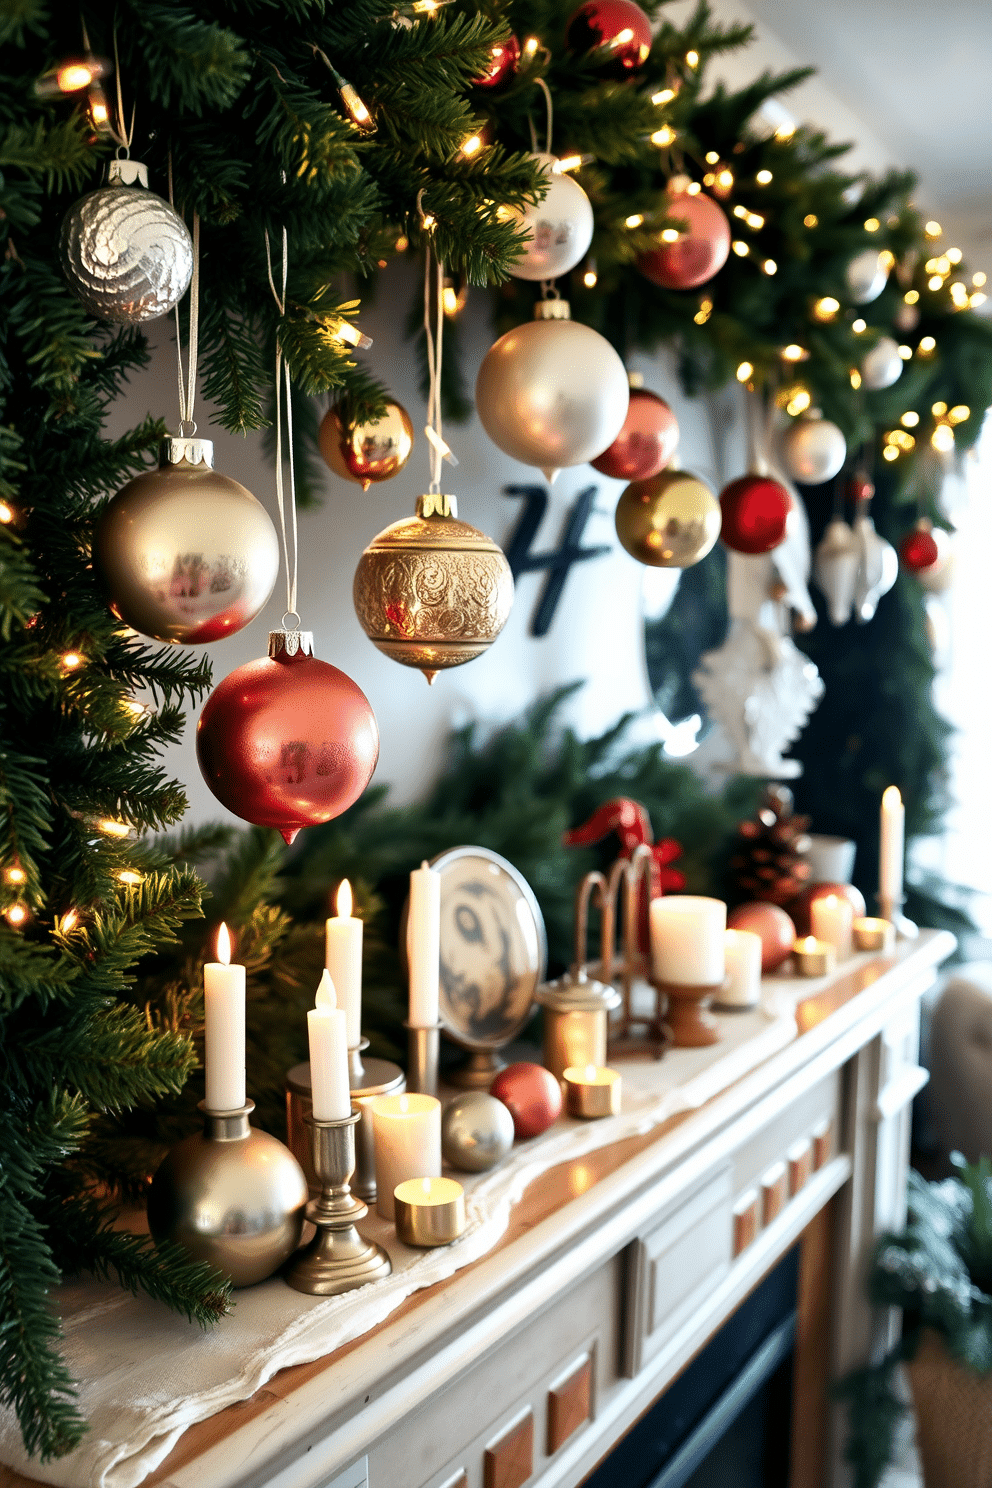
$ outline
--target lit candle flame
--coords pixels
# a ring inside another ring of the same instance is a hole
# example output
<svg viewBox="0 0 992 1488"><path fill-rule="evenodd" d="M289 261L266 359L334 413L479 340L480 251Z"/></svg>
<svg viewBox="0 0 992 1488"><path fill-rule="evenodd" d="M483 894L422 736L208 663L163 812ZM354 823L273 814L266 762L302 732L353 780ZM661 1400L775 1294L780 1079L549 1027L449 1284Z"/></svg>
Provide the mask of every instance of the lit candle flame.
<svg viewBox="0 0 992 1488"><path fill-rule="evenodd" d="M218 961L224 965L230 965L231 959L231 939L226 924L222 922L218 930L216 951Z"/></svg>
<svg viewBox="0 0 992 1488"><path fill-rule="evenodd" d="M317 1008L325 1008L332 1009L337 1007L337 999L335 987L329 973L325 967L322 974L315 998L315 1004Z"/></svg>
<svg viewBox="0 0 992 1488"><path fill-rule="evenodd" d="M807 953L814 953L819 947L819 943L816 937L812 936L807 936L802 943L802 950Z"/></svg>
<svg viewBox="0 0 992 1488"><path fill-rule="evenodd" d="M902 803L901 795L899 790L896 786L891 785L883 792L882 803L883 810L893 810L899 807Z"/></svg>
<svg viewBox="0 0 992 1488"><path fill-rule="evenodd" d="M590 1064L585 1067L584 1074L585 1081L588 1083L594 1082L596 1077L596 1067Z"/></svg>
<svg viewBox="0 0 992 1488"><path fill-rule="evenodd" d="M338 917L346 919L352 917L353 901L353 895L349 880L345 878L339 886L336 897L336 912Z"/></svg>

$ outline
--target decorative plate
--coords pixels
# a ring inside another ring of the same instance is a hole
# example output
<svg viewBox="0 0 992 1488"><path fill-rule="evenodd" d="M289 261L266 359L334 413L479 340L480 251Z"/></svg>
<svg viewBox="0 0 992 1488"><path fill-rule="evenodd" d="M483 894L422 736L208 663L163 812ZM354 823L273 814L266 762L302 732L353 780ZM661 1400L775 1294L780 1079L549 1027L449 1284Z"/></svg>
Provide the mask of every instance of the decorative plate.
<svg viewBox="0 0 992 1488"><path fill-rule="evenodd" d="M448 1038L470 1050L499 1049L517 1035L531 1015L535 990L544 977L547 963L547 944L543 916L532 889L514 866L488 848L465 846L444 851L430 865L441 875L440 972L440 1022Z"/></svg>

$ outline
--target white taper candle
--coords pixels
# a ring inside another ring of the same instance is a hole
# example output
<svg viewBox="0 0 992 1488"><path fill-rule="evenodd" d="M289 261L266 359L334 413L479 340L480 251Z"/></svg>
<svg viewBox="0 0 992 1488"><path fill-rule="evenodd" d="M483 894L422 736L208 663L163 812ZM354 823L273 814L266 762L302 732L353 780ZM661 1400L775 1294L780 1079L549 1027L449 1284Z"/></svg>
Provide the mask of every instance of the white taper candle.
<svg viewBox="0 0 992 1488"><path fill-rule="evenodd" d="M420 868L411 872L407 938L409 974L409 1024L419 1028L434 1027L438 1021L439 997L440 917L440 876L424 861Z"/></svg>
<svg viewBox="0 0 992 1488"><path fill-rule="evenodd" d="M324 1121L342 1120L351 1114L345 1011L336 1005L335 988L325 968L316 995L316 1006L307 1013L308 1026L313 1114L315 1120Z"/></svg>
<svg viewBox="0 0 992 1488"><path fill-rule="evenodd" d="M221 924L217 939L217 962L204 965L205 1107L211 1111L232 1111L244 1107L246 1092L245 1061L245 966L230 963L231 945L227 925Z"/></svg>

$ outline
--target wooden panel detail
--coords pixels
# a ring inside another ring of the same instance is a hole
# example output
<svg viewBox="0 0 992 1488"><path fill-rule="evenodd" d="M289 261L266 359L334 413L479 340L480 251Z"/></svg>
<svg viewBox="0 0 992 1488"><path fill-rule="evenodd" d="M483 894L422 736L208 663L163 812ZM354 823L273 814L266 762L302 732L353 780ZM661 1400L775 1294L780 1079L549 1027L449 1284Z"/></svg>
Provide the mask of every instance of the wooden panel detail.
<svg viewBox="0 0 992 1488"><path fill-rule="evenodd" d="M552 1457L580 1425L592 1418L592 1397L593 1363L591 1356L587 1355L566 1377L548 1390L548 1409L547 1454Z"/></svg>
<svg viewBox="0 0 992 1488"><path fill-rule="evenodd" d="M736 1202L733 1209L733 1257L737 1257L755 1240L759 1227L759 1196L756 1189L749 1189Z"/></svg>
<svg viewBox="0 0 992 1488"><path fill-rule="evenodd" d="M534 1417L530 1409L484 1451L484 1488L521 1488L533 1473Z"/></svg>
<svg viewBox="0 0 992 1488"><path fill-rule="evenodd" d="M797 1316L797 1330L793 1368L793 1383L790 1488L826 1488L828 1425L830 1419L831 1301L834 1293L833 1236L836 1202L832 1201L814 1217L801 1236Z"/></svg>
<svg viewBox="0 0 992 1488"><path fill-rule="evenodd" d="M809 1139L804 1139L792 1145L787 1153L788 1175L788 1192L790 1199L799 1193L809 1179L813 1169L813 1155L812 1144Z"/></svg>
<svg viewBox="0 0 992 1488"><path fill-rule="evenodd" d="M762 1201L762 1224L766 1226L780 1214L787 1200L787 1170L784 1162L778 1162L768 1169L761 1179Z"/></svg>
<svg viewBox="0 0 992 1488"><path fill-rule="evenodd" d="M813 1158L813 1170L818 1171L830 1161L833 1155L833 1122L832 1118L825 1118L814 1130L812 1136Z"/></svg>

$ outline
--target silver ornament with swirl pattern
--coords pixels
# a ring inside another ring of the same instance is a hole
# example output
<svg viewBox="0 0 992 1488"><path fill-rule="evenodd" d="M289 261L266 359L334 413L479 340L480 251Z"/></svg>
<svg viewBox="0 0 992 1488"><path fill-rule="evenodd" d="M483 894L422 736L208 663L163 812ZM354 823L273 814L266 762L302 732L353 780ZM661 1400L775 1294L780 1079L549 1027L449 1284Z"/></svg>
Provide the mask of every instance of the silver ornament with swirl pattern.
<svg viewBox="0 0 992 1488"><path fill-rule="evenodd" d="M62 227L60 249L63 268L72 290L90 313L101 320L121 324L137 324L164 316L183 297L189 285L193 266L193 244L183 220L168 203L147 188L147 172L136 162L111 162L107 184L81 198L67 214Z"/></svg>

